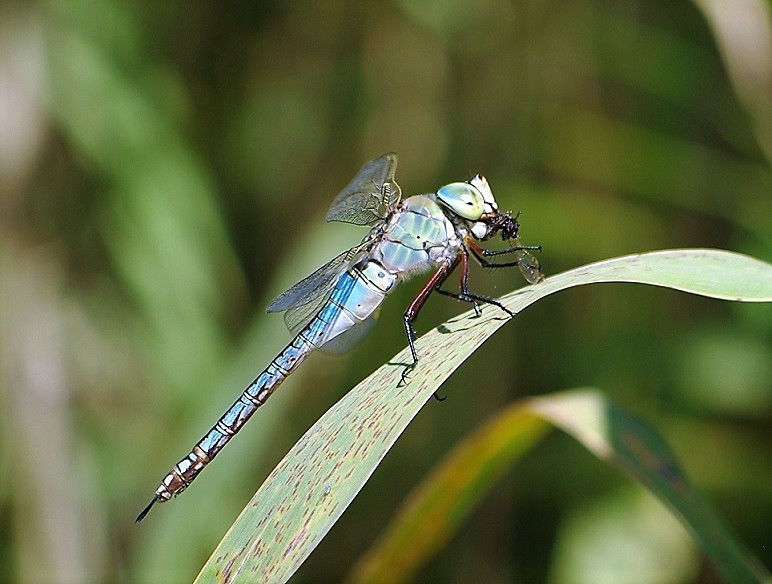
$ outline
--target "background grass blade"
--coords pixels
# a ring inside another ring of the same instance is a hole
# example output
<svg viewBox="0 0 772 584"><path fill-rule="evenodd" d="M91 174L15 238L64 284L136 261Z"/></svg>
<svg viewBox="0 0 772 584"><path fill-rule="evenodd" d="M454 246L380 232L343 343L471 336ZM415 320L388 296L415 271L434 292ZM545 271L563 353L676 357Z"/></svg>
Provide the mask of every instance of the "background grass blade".
<svg viewBox="0 0 772 584"><path fill-rule="evenodd" d="M521 400L507 407L455 448L410 497L375 546L359 561L350 578L351 583L404 582L450 538L497 479L536 443L550 424L567 432L599 458L607 461L624 470L668 505L688 529L728 582L764 582L770 577L758 560L746 552L712 507L685 475L670 449L656 430L636 416L606 399L598 390L584 389L558 393L547 397Z"/></svg>
<svg viewBox="0 0 772 584"><path fill-rule="evenodd" d="M353 389L324 415L295 445L269 476L228 532L199 575L199 582L219 581L227 582L259 580L277 582L286 581L311 552L351 502L401 433L431 395L473 351L508 320L499 311L487 309L481 318L473 318L471 311L451 320L420 338L416 344L422 360L406 386L398 386L403 364L410 360L406 349ZM673 250L634 255L595 263L548 278L544 282L509 293L502 300L511 311L518 312L542 297L569 287L598 282L637 282L673 288L711 297L757 302L772 300L772 266L744 255L714 250Z"/></svg>
<svg viewBox="0 0 772 584"><path fill-rule="evenodd" d="M713 562L728 583L761 583L770 581L770 575L758 561L746 552L711 505L685 475L670 448L654 428L628 411L610 402L597 392L577 391L551 397L530 399L527 407L574 437L597 456L623 469L662 500L678 516Z"/></svg>

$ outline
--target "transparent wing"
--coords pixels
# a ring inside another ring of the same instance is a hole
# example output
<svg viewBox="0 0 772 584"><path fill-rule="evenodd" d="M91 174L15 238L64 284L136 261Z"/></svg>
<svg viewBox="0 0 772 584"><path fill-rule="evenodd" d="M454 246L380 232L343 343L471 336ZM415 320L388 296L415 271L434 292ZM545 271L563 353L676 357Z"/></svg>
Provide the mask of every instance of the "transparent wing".
<svg viewBox="0 0 772 584"><path fill-rule="evenodd" d="M393 153L388 153L365 164L354 178L337 196L333 202L326 216L327 221L339 221L361 225L371 225L384 219L399 201L401 196L401 190L394 179L397 163L397 155Z"/></svg>
<svg viewBox="0 0 772 584"><path fill-rule="evenodd" d="M516 250L514 254L518 262L517 266L525 279L531 284L535 284L543 280L544 276L541 271L540 264L536 257L526 249ZM517 245L521 245L519 239L515 238L514 240Z"/></svg>
<svg viewBox="0 0 772 584"><path fill-rule="evenodd" d="M320 291L320 296L307 304L295 306L287 310L284 314L285 325L293 337L312 320L323 306L329 299L334 289L336 280L332 280L329 286L324 292Z"/></svg>
<svg viewBox="0 0 772 584"><path fill-rule="evenodd" d="M328 300L341 274L346 271L365 246L363 243L340 254L288 289L271 302L267 308L267 312L275 312L286 311L284 317L285 323L293 335L310 321Z"/></svg>

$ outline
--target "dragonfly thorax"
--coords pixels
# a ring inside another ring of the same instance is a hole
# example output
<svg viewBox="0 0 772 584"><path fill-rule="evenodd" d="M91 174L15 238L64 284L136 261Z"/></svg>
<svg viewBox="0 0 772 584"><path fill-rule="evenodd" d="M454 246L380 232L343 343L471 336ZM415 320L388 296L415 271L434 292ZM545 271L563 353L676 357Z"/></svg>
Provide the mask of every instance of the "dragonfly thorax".
<svg viewBox="0 0 772 584"><path fill-rule="evenodd" d="M478 174L468 181L451 183L440 188L435 195L439 203L442 204L456 228L462 235L471 234L476 240L483 241L488 240L500 231L505 240L517 235L517 221L507 214L500 214L494 197L487 180L483 176Z"/></svg>
<svg viewBox="0 0 772 584"><path fill-rule="evenodd" d="M399 207L391 216L373 250L373 257L390 272L402 279L424 272L443 264L449 265L456 257L463 244L455 226L448 218L439 205L430 195L417 195L405 199Z"/></svg>

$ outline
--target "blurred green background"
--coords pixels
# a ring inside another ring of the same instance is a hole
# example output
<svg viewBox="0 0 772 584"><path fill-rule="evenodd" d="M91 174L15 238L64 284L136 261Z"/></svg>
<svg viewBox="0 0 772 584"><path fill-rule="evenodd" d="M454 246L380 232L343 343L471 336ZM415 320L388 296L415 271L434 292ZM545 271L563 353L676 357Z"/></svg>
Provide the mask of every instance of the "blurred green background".
<svg viewBox="0 0 772 584"><path fill-rule="evenodd" d="M717 246L772 260L772 27L768 0L574 0L442 0L243 2L17 1L0 2L0 582L190 582L251 494L296 440L340 395L406 345L399 316L420 283L405 284L386 304L376 332L345 357L313 355L184 496L155 510L139 527L132 522L163 476L289 339L281 318L263 311L275 295L365 234L361 228L323 222L327 206L364 162L393 149L401 155L397 178L408 195L481 172L487 176L502 208L521 212L523 242L544 246L540 258L547 275L606 257L664 248ZM772 311L768 305L739 305L636 285L598 285L549 297L517 317L469 360L442 389L448 400L428 403L339 522L296 575L296 582L338 582L374 540L408 492L458 440L512 399L590 384L656 424L750 550L772 566ZM446 549L420 573L421 582L716 582L718 576L680 527L622 474L601 464L568 437L555 433L509 474ZM496 296L523 284L519 274L472 272L473 290ZM417 324L419 334L466 308L440 296L429 301Z"/></svg>

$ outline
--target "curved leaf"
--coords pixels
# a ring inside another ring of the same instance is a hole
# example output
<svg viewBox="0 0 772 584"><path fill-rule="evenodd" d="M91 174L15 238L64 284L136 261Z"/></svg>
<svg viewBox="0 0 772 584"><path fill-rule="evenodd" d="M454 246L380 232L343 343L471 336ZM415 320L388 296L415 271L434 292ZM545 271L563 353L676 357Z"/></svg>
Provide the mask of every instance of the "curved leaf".
<svg viewBox="0 0 772 584"><path fill-rule="evenodd" d="M295 445L269 476L228 532L200 573L197 581L231 582L260 580L284 582L293 574L348 506L404 429L432 394L472 352L508 320L498 310L485 310L481 318L473 318L472 310L449 321L418 339L416 346L422 360L405 386L398 385L404 364L411 361L407 349L355 387L326 413ZM500 299L515 314L544 296L569 287L598 282L637 282L673 288L711 297L756 302L772 300L772 265L739 254L716 250L673 250L628 256L596 263L547 278L542 283L517 290Z"/></svg>

